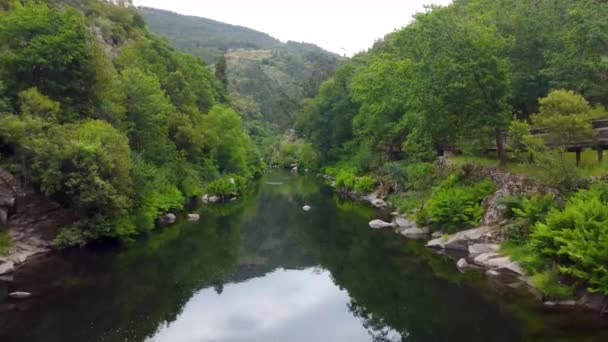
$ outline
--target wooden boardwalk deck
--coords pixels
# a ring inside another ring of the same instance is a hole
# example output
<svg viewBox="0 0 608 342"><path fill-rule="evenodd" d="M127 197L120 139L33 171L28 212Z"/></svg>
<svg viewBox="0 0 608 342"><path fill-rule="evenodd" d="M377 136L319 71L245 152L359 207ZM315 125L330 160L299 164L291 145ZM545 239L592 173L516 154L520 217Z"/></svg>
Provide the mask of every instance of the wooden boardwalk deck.
<svg viewBox="0 0 608 342"><path fill-rule="evenodd" d="M592 139L570 143L566 147L567 151L576 153L577 157L577 164L580 163L580 155L583 150L587 148L596 149L598 156L598 161L602 163L604 156L604 150L608 149L608 118L602 118L600 119L591 120L593 131L593 135ZM548 128L535 128L530 130L531 134L536 137L543 137L549 134ZM503 140L504 146L508 146L510 140L507 132L503 132ZM497 145L489 146L485 151L492 152L497 152Z"/></svg>

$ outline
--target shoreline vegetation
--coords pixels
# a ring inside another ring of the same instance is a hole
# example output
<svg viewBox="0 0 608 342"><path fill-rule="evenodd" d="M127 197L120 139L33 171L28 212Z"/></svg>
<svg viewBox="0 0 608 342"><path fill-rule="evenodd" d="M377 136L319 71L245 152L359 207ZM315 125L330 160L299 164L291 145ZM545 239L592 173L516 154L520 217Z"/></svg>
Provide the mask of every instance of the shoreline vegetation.
<svg viewBox="0 0 608 342"><path fill-rule="evenodd" d="M378 41L369 51L358 54L338 68L296 119L296 129L301 140L315 149L322 172L332 175L338 192L349 192L368 184L378 184L374 194L395 205L399 212L421 227L449 238L460 231L487 225L490 217L500 228L500 250L518 263L548 302L562 301L586 292L608 296L608 244L606 165L597 151L603 151L603 130L591 124L608 117L608 58L608 4L601 1L496 1L455 1L449 6L431 6L415 16L413 22ZM513 186L502 184L496 180L505 174L515 174ZM483 165L492 172L479 176L470 162Z"/></svg>

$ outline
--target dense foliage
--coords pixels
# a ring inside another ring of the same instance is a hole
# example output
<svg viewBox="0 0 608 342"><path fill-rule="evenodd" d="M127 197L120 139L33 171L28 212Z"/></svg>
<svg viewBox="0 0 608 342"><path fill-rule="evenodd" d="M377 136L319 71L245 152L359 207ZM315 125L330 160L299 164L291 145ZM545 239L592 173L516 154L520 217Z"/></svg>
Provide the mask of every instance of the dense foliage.
<svg viewBox="0 0 608 342"><path fill-rule="evenodd" d="M318 95L307 104L298 118L298 128L320 152L324 163L346 162L364 170L376 169L390 161L399 160L418 161L432 160L438 152L479 152L494 144L508 128L511 117L528 120L537 112L532 121L535 126L548 128L555 132L546 143L550 145L569 143L589 136L588 114L596 105L607 104L608 61L606 55L608 48L608 3L596 0L572 1L461 0L445 7L429 7L426 12L416 15L413 22L404 28L388 35L368 52L360 54L339 68L330 79L323 84ZM569 107L567 112L553 111L554 105ZM563 127L573 134L562 134ZM550 93L551 89L565 89ZM545 100L537 100L550 94ZM502 152L502 145L496 147Z"/></svg>
<svg viewBox="0 0 608 342"><path fill-rule="evenodd" d="M8 1L0 14L0 38L4 43L0 49L0 144L1 166L19 175L24 181L65 206L76 210L82 219L59 234L57 244L84 244L87 240L108 237L127 239L152 228L158 213L181 207L187 197L201 194L209 182L225 174L234 174L241 187L264 168L255 146L245 130L241 117L224 102L226 96L224 86L200 59L176 51L165 42L147 31L141 16L134 8L117 6L104 1L91 0L83 2L43 2Z"/></svg>

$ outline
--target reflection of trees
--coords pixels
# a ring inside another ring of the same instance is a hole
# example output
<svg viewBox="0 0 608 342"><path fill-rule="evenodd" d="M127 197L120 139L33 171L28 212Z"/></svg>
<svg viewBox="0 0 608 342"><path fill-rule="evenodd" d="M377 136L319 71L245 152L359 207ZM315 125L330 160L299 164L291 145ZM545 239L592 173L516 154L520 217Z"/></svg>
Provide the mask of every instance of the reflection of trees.
<svg viewBox="0 0 608 342"><path fill-rule="evenodd" d="M452 264L434 255L415 242L405 243L390 231L379 232L367 228L367 221L371 218L363 205L340 205L341 209L335 210L336 204L326 203L327 212L319 214L311 224L305 226L305 243L318 258L322 266L330 270L337 285L347 290L351 297L350 310L363 321L365 327L376 341L406 340L411 341L451 341L463 339L474 341L519 341L517 322L500 311L499 307L488 303L471 288L461 284L461 277Z"/></svg>
<svg viewBox="0 0 608 342"><path fill-rule="evenodd" d="M4 328L0 333L4 340L43 341L139 341L154 333L161 323L174 321L183 307L196 291L207 286L215 286L220 290L224 280L233 272L238 258L239 226L241 215L234 215L220 226L217 219L207 219L200 222L171 227L119 253L112 251L97 251L75 252L70 258L79 262L55 261L52 272L45 281L53 283L52 295L39 302L31 310L12 317L1 317L0 324ZM2 336L10 331L11 336Z"/></svg>

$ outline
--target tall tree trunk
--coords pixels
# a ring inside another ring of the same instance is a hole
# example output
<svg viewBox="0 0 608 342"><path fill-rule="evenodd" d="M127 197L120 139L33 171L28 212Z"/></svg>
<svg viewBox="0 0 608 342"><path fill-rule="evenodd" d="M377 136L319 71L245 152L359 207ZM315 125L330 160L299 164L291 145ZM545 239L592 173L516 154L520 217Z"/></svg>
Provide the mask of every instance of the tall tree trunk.
<svg viewBox="0 0 608 342"><path fill-rule="evenodd" d="M495 133L497 152L500 164L501 165L502 165L506 164L507 160L505 150L503 135L500 129L496 127Z"/></svg>

